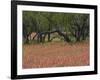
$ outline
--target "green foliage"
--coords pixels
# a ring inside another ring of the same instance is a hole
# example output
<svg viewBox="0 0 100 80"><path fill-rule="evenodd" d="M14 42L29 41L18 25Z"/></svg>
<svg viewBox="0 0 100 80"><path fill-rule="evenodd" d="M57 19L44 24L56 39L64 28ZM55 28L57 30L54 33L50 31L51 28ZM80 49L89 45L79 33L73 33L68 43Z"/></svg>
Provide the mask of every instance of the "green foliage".
<svg viewBox="0 0 100 80"><path fill-rule="evenodd" d="M62 32L63 34L64 32L64 37L65 37L71 41L78 41L85 40L88 36L89 38L89 14L70 13L66 13L50 12L45 12L29 11L23 11L23 37L26 41L28 40L28 36L33 32L37 32L36 33L40 32L44 32L49 31L49 32L54 30L58 30ZM50 35L49 36L50 38Z"/></svg>

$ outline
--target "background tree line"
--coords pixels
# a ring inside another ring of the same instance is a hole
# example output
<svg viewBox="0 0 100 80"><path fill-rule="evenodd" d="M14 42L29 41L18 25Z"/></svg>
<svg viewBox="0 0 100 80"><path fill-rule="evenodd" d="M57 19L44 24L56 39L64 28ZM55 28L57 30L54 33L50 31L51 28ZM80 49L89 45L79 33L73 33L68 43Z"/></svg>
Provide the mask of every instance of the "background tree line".
<svg viewBox="0 0 100 80"><path fill-rule="evenodd" d="M48 41L49 41L53 40L51 38L51 34L55 33L56 31L58 34L58 35L62 36L64 40L64 41L69 42L71 42L76 41L74 42L85 40L88 38L89 38L89 14L73 13L66 13L50 12L46 12L30 11L23 11L23 36L24 42L29 42L29 39L28 38L32 32L34 32L37 34L33 37L33 41L34 39L37 35L37 42L45 42L45 39L47 35L48 37Z"/></svg>

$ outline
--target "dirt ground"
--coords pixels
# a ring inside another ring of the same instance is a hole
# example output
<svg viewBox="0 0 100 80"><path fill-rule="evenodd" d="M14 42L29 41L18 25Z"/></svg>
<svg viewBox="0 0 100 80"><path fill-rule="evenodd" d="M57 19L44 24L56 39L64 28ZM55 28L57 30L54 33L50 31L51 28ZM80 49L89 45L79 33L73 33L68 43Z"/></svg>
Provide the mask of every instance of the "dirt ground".
<svg viewBox="0 0 100 80"><path fill-rule="evenodd" d="M27 68L39 68L54 67L63 67L67 66L65 67L70 66L82 66L89 65L89 42L85 42L75 43L71 44L63 42L49 42L51 43L39 44L33 44L23 45L23 58L21 59L23 59L22 63L23 61L22 67L26 69Z"/></svg>

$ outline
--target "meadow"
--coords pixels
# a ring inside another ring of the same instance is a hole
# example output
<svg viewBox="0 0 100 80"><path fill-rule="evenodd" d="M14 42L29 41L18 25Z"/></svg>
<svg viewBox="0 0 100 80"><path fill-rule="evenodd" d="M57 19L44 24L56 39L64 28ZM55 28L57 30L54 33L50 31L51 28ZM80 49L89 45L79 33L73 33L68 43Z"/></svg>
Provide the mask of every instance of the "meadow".
<svg viewBox="0 0 100 80"><path fill-rule="evenodd" d="M73 43L70 43L60 42L62 41L58 42L53 42L42 44L43 43L39 44L24 44L23 47L23 68L38 68L53 67L61 67L76 66L84 66L89 65L89 42L87 41L79 42L71 44Z"/></svg>

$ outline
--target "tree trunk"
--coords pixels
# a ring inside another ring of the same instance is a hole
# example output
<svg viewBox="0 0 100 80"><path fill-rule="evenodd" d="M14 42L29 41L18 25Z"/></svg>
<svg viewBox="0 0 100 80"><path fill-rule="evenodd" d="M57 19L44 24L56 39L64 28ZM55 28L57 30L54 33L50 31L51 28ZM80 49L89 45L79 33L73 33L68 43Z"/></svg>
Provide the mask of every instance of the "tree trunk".
<svg viewBox="0 0 100 80"><path fill-rule="evenodd" d="M26 39L25 43L29 43L29 41L28 36L30 35L26 35Z"/></svg>
<svg viewBox="0 0 100 80"><path fill-rule="evenodd" d="M48 34L48 42L50 42L50 31Z"/></svg>

